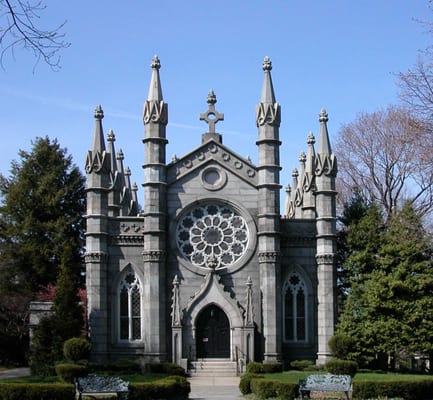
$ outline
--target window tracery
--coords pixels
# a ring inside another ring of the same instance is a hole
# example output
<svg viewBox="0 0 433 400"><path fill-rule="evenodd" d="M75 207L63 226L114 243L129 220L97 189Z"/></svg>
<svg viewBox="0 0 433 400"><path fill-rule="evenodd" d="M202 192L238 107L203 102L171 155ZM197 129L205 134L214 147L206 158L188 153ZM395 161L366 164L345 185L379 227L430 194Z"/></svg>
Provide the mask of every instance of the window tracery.
<svg viewBox="0 0 433 400"><path fill-rule="evenodd" d="M141 340L141 286L137 276L134 272L129 272L124 276L119 285L119 338L123 341L134 341Z"/></svg>

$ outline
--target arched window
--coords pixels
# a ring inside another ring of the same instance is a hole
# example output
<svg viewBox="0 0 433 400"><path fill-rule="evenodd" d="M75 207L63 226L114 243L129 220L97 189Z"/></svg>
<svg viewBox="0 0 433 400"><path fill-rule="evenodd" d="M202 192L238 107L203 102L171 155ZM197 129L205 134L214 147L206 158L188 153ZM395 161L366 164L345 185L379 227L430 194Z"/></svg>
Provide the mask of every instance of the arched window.
<svg viewBox="0 0 433 400"><path fill-rule="evenodd" d="M287 341L307 341L307 296L305 284L299 274L295 273L291 273L289 276L285 286L284 297L284 339Z"/></svg>
<svg viewBox="0 0 433 400"><path fill-rule="evenodd" d="M132 341L141 340L141 287L138 279L134 272L128 272L121 281L119 287L119 338L123 341Z"/></svg>

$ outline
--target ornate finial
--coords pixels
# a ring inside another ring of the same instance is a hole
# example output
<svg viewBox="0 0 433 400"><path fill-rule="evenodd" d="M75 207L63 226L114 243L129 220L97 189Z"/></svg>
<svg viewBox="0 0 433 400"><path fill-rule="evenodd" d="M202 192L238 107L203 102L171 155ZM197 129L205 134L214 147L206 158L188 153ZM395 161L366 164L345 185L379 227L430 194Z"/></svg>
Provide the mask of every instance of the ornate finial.
<svg viewBox="0 0 433 400"><path fill-rule="evenodd" d="M209 105L213 105L216 104L217 101L216 96L213 90L211 88L210 90L207 97L207 102Z"/></svg>
<svg viewBox="0 0 433 400"><path fill-rule="evenodd" d="M310 132L307 138L307 144L310 145L316 144L315 143L315 138L313 133L311 132Z"/></svg>
<svg viewBox="0 0 433 400"><path fill-rule="evenodd" d="M104 115L101 105L98 105L95 110L94 113L94 115L95 119L102 120L104 117Z"/></svg>
<svg viewBox="0 0 433 400"><path fill-rule="evenodd" d="M107 136L107 141L110 142L114 142L115 140L115 135L113 130L111 129L110 129Z"/></svg>
<svg viewBox="0 0 433 400"><path fill-rule="evenodd" d="M307 159L306 155L304 151L302 151L299 156L299 160L301 163L305 163L306 159Z"/></svg>
<svg viewBox="0 0 433 400"><path fill-rule="evenodd" d="M217 102L215 94L211 88L207 97L207 102L209 105L208 110L205 112L200 114L200 120L204 120L209 126L209 130L208 133L215 133L215 124L220 121L224 121L224 114L219 112L215 110L215 103Z"/></svg>
<svg viewBox="0 0 433 400"><path fill-rule="evenodd" d="M125 175L127 176L131 176L131 171L129 167L130 166L128 166L125 171Z"/></svg>
<svg viewBox="0 0 433 400"><path fill-rule="evenodd" d="M322 108L319 115L319 122L321 123L325 122L325 124L328 120L328 115L325 109L326 108Z"/></svg>
<svg viewBox="0 0 433 400"><path fill-rule="evenodd" d="M250 276L248 276L247 281L246 283L247 287L251 288L252 284L252 280Z"/></svg>
<svg viewBox="0 0 433 400"><path fill-rule="evenodd" d="M290 195L291 191L291 186L292 185L288 184L285 189L286 193L289 193Z"/></svg>
<svg viewBox="0 0 433 400"><path fill-rule="evenodd" d="M177 274L174 276L173 282L172 282L174 286L178 286L179 284L179 280Z"/></svg>
<svg viewBox="0 0 433 400"><path fill-rule="evenodd" d="M136 182L134 182L131 189L133 192L137 192L138 190L138 186Z"/></svg>
<svg viewBox="0 0 433 400"><path fill-rule="evenodd" d="M161 66L160 61L157 55L154 55L153 59L152 57L151 68L156 69L158 69L159 70Z"/></svg>
<svg viewBox="0 0 433 400"><path fill-rule="evenodd" d="M292 171L292 177L298 177L299 175L298 169L296 168L295 167Z"/></svg>
<svg viewBox="0 0 433 400"><path fill-rule="evenodd" d="M121 148L117 153L117 160L124 160L124 154Z"/></svg>
<svg viewBox="0 0 433 400"><path fill-rule="evenodd" d="M271 71L272 69L272 63L269 57L267 56L265 56L262 66L263 70L266 71Z"/></svg>

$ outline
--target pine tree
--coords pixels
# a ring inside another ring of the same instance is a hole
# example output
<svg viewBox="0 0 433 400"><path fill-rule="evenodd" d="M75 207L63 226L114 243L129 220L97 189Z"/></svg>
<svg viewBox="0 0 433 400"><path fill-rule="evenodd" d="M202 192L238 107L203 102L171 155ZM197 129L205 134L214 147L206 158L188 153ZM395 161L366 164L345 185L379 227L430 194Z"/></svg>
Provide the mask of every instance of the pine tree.
<svg viewBox="0 0 433 400"><path fill-rule="evenodd" d="M28 290L35 292L42 286L55 282L60 269L60 256L63 243L67 240L72 244L75 262L80 260L83 243L85 202L84 178L78 168L72 164L72 159L57 142L46 137L36 139L30 152L19 150L20 162L12 161L10 178L0 175L0 194L2 202L0 210L0 291Z"/></svg>

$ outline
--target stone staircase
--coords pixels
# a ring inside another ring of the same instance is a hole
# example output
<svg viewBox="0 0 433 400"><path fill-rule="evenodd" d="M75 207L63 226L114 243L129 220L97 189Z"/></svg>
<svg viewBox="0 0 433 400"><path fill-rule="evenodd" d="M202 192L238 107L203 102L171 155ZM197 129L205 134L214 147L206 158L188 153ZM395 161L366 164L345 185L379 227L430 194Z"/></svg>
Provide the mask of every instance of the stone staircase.
<svg viewBox="0 0 433 400"><path fill-rule="evenodd" d="M188 371L189 376L194 377L233 377L237 376L237 367L236 362L228 359L205 359L197 361L190 361Z"/></svg>

